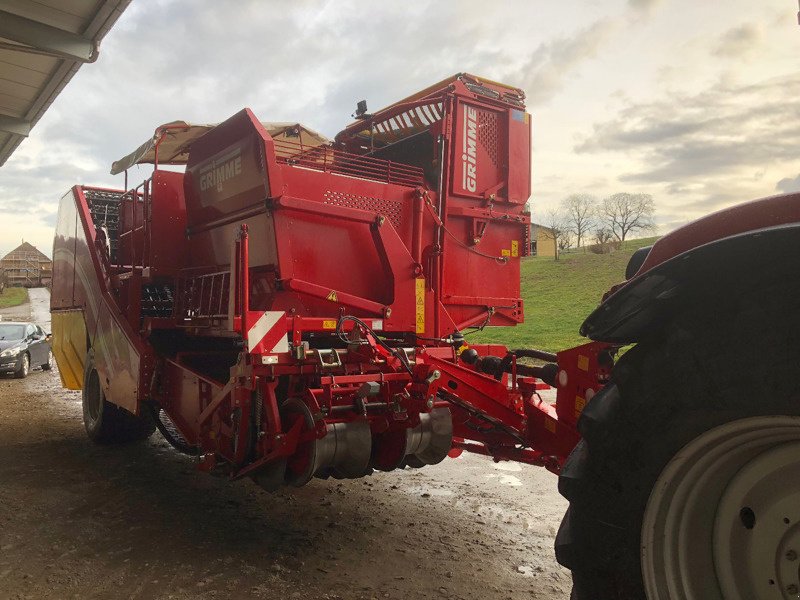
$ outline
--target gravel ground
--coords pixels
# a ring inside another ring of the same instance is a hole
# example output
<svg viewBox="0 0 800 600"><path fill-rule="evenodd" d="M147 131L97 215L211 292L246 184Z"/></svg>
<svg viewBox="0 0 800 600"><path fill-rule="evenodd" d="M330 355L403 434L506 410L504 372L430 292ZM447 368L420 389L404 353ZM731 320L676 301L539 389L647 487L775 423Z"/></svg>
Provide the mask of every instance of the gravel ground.
<svg viewBox="0 0 800 600"><path fill-rule="evenodd" d="M197 472L192 460L173 451L157 433L145 443L112 447L96 447L84 437L79 393L62 391L56 370L49 373L36 370L26 380L0 379L0 598L193 598L416 599L420 598L507 599L531 598L568 599L570 577L554 560L552 542L566 503L556 492L556 477L542 469L468 456L423 469L376 474L358 481L313 481L305 487L268 494L248 481L230 482ZM37 291L31 295L35 318L44 326L49 318Z"/></svg>

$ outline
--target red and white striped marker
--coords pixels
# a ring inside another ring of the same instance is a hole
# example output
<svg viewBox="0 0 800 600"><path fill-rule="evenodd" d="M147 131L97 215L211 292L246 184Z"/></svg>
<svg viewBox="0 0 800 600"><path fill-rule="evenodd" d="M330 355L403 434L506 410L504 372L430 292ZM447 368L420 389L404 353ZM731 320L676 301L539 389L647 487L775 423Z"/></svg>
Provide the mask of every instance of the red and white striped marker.
<svg viewBox="0 0 800 600"><path fill-rule="evenodd" d="M247 337L248 345L248 352L256 354L275 354L289 352L288 334L284 311L267 311L262 313L249 329Z"/></svg>

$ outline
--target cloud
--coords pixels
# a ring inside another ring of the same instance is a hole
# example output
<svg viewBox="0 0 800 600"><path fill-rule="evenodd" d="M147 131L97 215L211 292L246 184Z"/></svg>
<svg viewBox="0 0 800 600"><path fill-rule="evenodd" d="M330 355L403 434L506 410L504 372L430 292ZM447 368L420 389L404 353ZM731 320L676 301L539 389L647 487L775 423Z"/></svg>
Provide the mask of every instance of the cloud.
<svg viewBox="0 0 800 600"><path fill-rule="evenodd" d="M262 120L298 120L331 137L348 123L356 101L366 97L373 111L461 70L494 79L505 79L531 90L532 104L552 98L583 61L596 53L611 31L609 22L598 22L583 30L541 44L526 58L519 48L532 48L529 33L509 32L510 19L529 19L540 11L521 1L489 12L481 0L446 3L431 0L415 3L389 2L375 8L360 0L292 2L278 10L266 10L263 0L242 0L221 19L218 2L212 0L195 0L189 10L184 2L159 1L156 20L150 3L133 3L104 41L99 62L81 69L23 146L30 146L32 138L47 139L49 153L62 148L74 161L79 158L92 183L114 183L108 174L111 162L130 152L149 136L157 125L177 119L205 123L221 121L248 105ZM25 160L20 150L4 168L4 174L22 169ZM46 166L39 159L24 168L29 174ZM2 181L0 194L8 194Z"/></svg>
<svg viewBox="0 0 800 600"><path fill-rule="evenodd" d="M753 23L746 23L727 30L718 40L712 50L712 54L716 56L728 58L741 58L747 55L751 52L761 43L763 35L763 29L759 24Z"/></svg>
<svg viewBox="0 0 800 600"><path fill-rule="evenodd" d="M800 73L751 85L719 83L697 94L672 94L655 101L627 104L614 119L595 124L591 135L586 136L576 147L577 152L622 152L637 159L643 166L640 170L623 173L619 178L622 182L643 184L652 183L677 184L693 179L739 174L744 170L749 171L749 176L768 167L796 160L800 136Z"/></svg>
<svg viewBox="0 0 800 600"><path fill-rule="evenodd" d="M800 173L796 178L784 178L779 181L776 186L776 190L783 193L787 193L800 192Z"/></svg>
<svg viewBox="0 0 800 600"><path fill-rule="evenodd" d="M527 92L527 102L529 106L536 106L549 100L562 89L568 79L582 63L596 56L604 44L611 39L621 25L615 20L601 20L569 37L563 37L541 44L535 49L519 72L518 79L522 81Z"/></svg>
<svg viewBox="0 0 800 600"><path fill-rule="evenodd" d="M39 247L49 247L59 197L76 183L122 187L122 177L109 176L110 163L131 151L151 135L156 125L177 119L206 123L221 121L248 105L262 120L298 120L331 137L348 123L356 101L367 98L371 112L457 72L465 71L523 87L535 116L534 188L538 201L557 201L565 191L618 191L620 181L643 187L677 183L665 197L670 205L687 206L694 202L723 203L739 186L722 180L739 174L738 169L765 173L761 188L800 170L783 159L790 151L795 156L798 86L795 80L749 89L721 83L697 93L696 89L754 48L791 47L758 30L738 24L749 17L741 12L702 22L701 3L668 3L661 0L627 0L616 3L538 3L522 0L488 4L483 0L440 1L297 0L293 2L239 0L221 12L218 0L133 2L103 42L99 62L83 66L0 173L0 250L18 244L18 230ZM688 57L676 48L687 32L675 29L676 18L696 21L702 45ZM668 55L679 78L650 81L656 57ZM754 22L771 22L760 2L751 4ZM148 166L131 170L129 184L149 176ZM675 80L694 93L675 94L665 91ZM575 132L581 132L580 157L571 150ZM697 61L707 68L692 78Z"/></svg>
<svg viewBox="0 0 800 600"><path fill-rule="evenodd" d="M634 9L639 10L645 12L650 12L663 1L661 0L628 0L628 5Z"/></svg>
<svg viewBox="0 0 800 600"><path fill-rule="evenodd" d="M302 1L270 6L261 0L240 0L221 17L218 1L198 0L189 3L162 0L156 3L133 3L103 42L99 62L82 68L0 173L0 251L19 243L15 232L29 221L41 237L31 241L42 248L51 245L52 217L61 195L76 183L122 187L123 178L109 176L110 164L142 143L159 124L179 119L202 123L220 122L247 105L263 120L298 120L330 136L347 125L356 101L366 97L373 110L464 69L493 79L501 75L529 38L520 32L516 49L494 43L496 39L512 40L503 8L483 19L483 4L477 0L461 2L382 3L378 9L360 0L330 2ZM149 168L131 170L130 183L146 178Z"/></svg>

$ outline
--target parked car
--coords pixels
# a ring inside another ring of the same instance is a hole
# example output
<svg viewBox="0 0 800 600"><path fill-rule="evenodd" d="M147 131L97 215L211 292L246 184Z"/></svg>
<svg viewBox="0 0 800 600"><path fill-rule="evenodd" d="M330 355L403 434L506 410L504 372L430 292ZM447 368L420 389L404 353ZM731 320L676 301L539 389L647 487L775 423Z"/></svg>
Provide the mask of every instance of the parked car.
<svg viewBox="0 0 800 600"><path fill-rule="evenodd" d="M51 370L53 358L50 343L50 334L43 331L41 327L32 323L18 322L0 322L0 373L7 373L12 372L17 378L25 378L32 367L40 367L44 370Z"/></svg>

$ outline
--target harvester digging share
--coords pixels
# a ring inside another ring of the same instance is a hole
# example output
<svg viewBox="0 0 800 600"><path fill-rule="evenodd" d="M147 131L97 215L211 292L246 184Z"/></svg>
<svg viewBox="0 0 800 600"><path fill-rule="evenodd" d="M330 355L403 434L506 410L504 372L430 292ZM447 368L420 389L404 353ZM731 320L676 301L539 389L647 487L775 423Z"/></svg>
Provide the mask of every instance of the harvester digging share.
<svg viewBox="0 0 800 600"><path fill-rule="evenodd" d="M330 141L297 123L262 123L247 108L214 127L175 121L157 128L154 137L112 167L126 175L123 190L76 185L61 199L54 249L52 316L54 348L64 387L82 390L85 430L95 443L143 440L157 428L176 449L196 456L199 469L252 479L265 489L304 485L312 478L359 478L378 470L426 467L466 451L545 467L559 476L559 490L572 502L556 539L556 558L573 571L574 598L795 598L800 586L797 555L800 551L800 251L800 195L759 200L697 220L633 256L626 276L582 326L590 343L556 353L468 342L469 331L523 322L519 262L530 252L528 202L531 177L531 122L521 90L462 73L370 115L360 105L356 121ZM152 177L129 190L126 170L139 163L155 163ZM557 402L544 402L536 391L555 386ZM619 347L636 344L617 360ZM185 172L162 167L185 164Z"/></svg>

